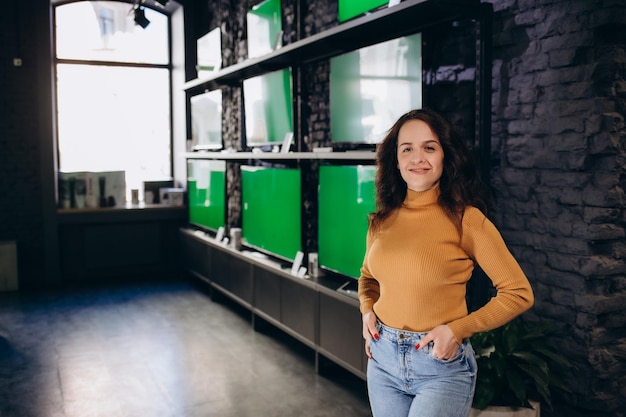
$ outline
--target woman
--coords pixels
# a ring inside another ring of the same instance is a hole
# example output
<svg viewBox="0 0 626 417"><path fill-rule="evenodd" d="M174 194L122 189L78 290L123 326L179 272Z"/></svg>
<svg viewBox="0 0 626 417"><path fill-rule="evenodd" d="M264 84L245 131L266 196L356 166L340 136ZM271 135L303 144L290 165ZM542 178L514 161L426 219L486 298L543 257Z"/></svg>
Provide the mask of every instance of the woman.
<svg viewBox="0 0 626 417"><path fill-rule="evenodd" d="M466 144L450 123L432 110L412 110L399 118L380 145L377 156L378 172L376 180L377 211L371 215L366 252L359 282L359 296L368 366L367 375L370 403L374 417L457 417L466 417L470 410L476 381L476 363L469 339L473 334L501 326L530 308L534 301L532 290L525 275L507 248L497 229L483 214L486 206L476 168ZM469 314L465 302L466 286L476 262L492 281L498 293L485 306Z"/></svg>

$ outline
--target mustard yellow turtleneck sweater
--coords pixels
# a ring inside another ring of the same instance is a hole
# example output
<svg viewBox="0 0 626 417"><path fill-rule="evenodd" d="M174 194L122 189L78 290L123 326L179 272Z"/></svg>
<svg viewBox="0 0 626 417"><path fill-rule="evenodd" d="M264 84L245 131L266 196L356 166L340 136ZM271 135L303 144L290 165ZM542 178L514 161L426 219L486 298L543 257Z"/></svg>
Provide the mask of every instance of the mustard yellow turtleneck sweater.
<svg viewBox="0 0 626 417"><path fill-rule="evenodd" d="M373 310L381 322L390 327L418 332L426 332L441 324L448 324L458 342L476 333L501 326L530 308L534 301L533 292L525 275L509 251L496 227L476 207L467 207L462 222L462 238L437 201L439 194L439 187L422 192L408 190L404 204L391 215L376 234L368 234L366 252L359 282L360 309L363 314ZM465 297L467 283L474 267L474 262L480 265L497 289L497 295L479 310L468 314Z"/></svg>

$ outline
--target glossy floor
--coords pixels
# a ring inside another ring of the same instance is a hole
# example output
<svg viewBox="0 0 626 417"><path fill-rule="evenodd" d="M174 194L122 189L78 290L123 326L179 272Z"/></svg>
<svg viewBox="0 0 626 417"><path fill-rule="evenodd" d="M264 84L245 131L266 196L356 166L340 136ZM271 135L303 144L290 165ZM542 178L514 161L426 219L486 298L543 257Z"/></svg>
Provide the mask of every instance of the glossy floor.
<svg viewBox="0 0 626 417"><path fill-rule="evenodd" d="M313 352L273 328L262 332L251 329L250 314L226 302L214 303L203 289L186 282L160 282L35 293L0 293L0 417L171 417L196 416L243 417L247 416L330 417L370 416L364 382L343 372L321 375L315 372Z"/></svg>

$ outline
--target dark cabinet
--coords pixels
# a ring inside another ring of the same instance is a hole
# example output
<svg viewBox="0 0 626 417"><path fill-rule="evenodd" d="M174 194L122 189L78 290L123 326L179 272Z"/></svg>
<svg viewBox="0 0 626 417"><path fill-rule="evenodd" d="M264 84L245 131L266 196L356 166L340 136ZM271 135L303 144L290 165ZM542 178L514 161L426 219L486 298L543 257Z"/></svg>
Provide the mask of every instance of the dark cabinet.
<svg viewBox="0 0 626 417"><path fill-rule="evenodd" d="M281 296L281 286L282 278L278 276L274 273L263 268L255 267L254 270L254 307L260 312L278 321L281 321L281 304L280 300Z"/></svg>
<svg viewBox="0 0 626 417"><path fill-rule="evenodd" d="M361 378L365 378L365 366L358 301L354 298L335 291L341 285L331 285L325 280L324 282L296 277L283 268L258 261L228 247L222 246L209 237L203 238L195 231L185 228L180 228L181 247L190 251L182 256L183 266L186 271L208 283L211 287L253 312L253 324L256 329L255 316L261 317L263 321L280 329L313 349L316 355L321 355Z"/></svg>
<svg viewBox="0 0 626 417"><path fill-rule="evenodd" d="M317 315L316 290L299 282L288 279L283 279L282 283L281 310L281 322L290 329L308 341L315 342L316 316Z"/></svg>
<svg viewBox="0 0 626 417"><path fill-rule="evenodd" d="M180 247L180 257L183 263L189 272L205 280L210 280L212 260L211 257L213 250L201 241L201 240L190 237L188 238L181 239L179 249Z"/></svg>
<svg viewBox="0 0 626 417"><path fill-rule="evenodd" d="M362 326L361 315L358 308L358 301L342 294L328 294L320 291L319 298L319 339L318 343L321 353L358 372L365 372L365 364L363 360L365 356L362 334Z"/></svg>
<svg viewBox="0 0 626 417"><path fill-rule="evenodd" d="M219 287L218 289L224 290L237 301L246 306L251 306L253 297L252 272L252 263L234 256L230 253L214 247L212 257L212 276L211 281Z"/></svg>
<svg viewBox="0 0 626 417"><path fill-rule="evenodd" d="M59 251L62 281L67 282L85 282L118 280L165 277L174 275L179 268L178 229L187 222L186 207L155 207L147 209L119 208L72 210L60 210L58 214L59 234Z"/></svg>

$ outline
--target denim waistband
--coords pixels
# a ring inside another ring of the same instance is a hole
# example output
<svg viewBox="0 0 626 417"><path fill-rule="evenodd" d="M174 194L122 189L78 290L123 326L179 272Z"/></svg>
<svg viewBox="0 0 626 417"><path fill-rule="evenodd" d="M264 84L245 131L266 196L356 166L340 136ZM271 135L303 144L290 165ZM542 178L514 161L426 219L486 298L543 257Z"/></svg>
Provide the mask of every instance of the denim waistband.
<svg viewBox="0 0 626 417"><path fill-rule="evenodd" d="M405 344L418 344L419 342L428 332L416 332L405 330L393 328L385 325L379 321L377 321L377 328L379 333L379 337L393 342ZM470 338L464 338L462 344L465 345L470 345ZM429 347L432 347L433 342L429 342Z"/></svg>
<svg viewBox="0 0 626 417"><path fill-rule="evenodd" d="M428 332L416 332L405 330L393 328L385 325L378 321L377 326L380 337L394 342L411 343L417 344Z"/></svg>

